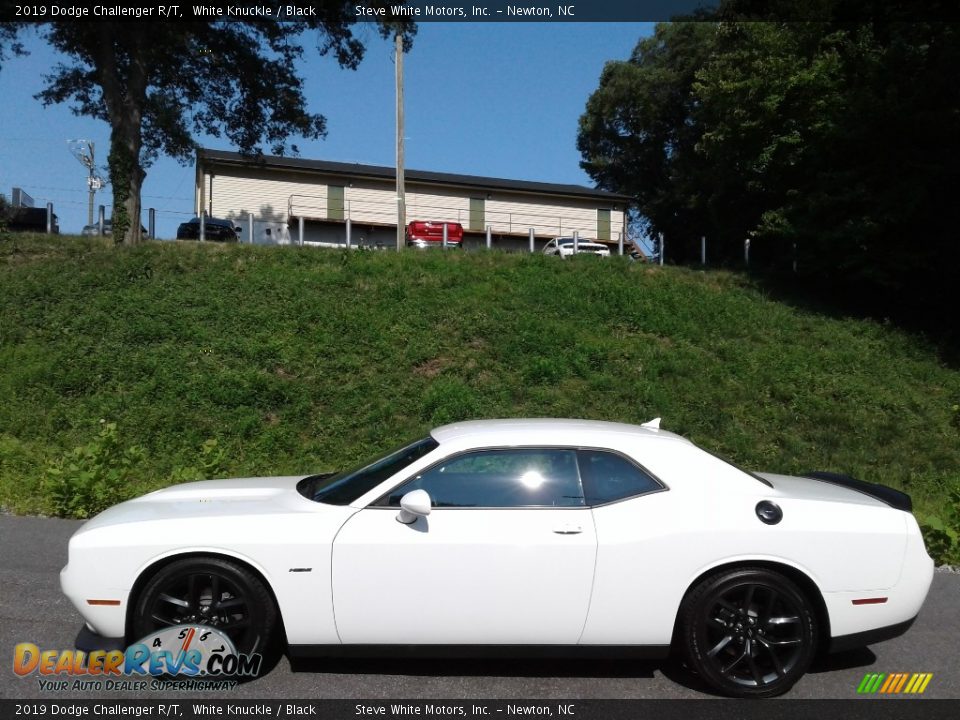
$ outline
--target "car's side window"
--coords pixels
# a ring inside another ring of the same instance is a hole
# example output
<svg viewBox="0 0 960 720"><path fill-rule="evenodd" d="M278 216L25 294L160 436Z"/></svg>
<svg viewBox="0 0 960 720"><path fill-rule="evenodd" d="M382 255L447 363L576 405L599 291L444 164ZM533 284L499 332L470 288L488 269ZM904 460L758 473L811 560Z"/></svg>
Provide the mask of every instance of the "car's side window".
<svg viewBox="0 0 960 720"><path fill-rule="evenodd" d="M576 451L567 449L492 449L463 453L432 467L395 489L375 504L379 505L398 506L403 495L419 488L429 493L434 507L512 508L517 507L573 507L585 505L577 464Z"/></svg>
<svg viewBox="0 0 960 720"><path fill-rule="evenodd" d="M599 505L663 489L663 485L636 465L617 453L599 450L579 450L580 465L587 505Z"/></svg>

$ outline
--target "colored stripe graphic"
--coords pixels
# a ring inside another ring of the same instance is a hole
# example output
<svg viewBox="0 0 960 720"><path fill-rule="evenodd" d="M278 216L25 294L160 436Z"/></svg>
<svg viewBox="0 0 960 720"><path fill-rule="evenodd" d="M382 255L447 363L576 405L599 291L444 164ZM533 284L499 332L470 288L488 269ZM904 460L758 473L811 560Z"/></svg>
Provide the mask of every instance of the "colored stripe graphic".
<svg viewBox="0 0 960 720"><path fill-rule="evenodd" d="M867 673L863 678L857 688L857 694L873 694L877 693L884 694L923 694L933 677L933 673Z"/></svg>

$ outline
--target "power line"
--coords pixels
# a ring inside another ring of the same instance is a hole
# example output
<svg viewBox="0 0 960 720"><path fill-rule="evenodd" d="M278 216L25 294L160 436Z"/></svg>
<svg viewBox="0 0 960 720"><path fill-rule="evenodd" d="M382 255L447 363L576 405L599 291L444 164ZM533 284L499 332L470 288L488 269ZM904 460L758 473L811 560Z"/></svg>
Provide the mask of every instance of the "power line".
<svg viewBox="0 0 960 720"><path fill-rule="evenodd" d="M80 193L87 192L73 188L65 188L49 186L30 185L18 184L17 186L25 189L34 190L44 190L61 192ZM145 194L140 197L153 199L174 200L179 200L187 202L192 202L192 198L172 196L167 196L147 195ZM11 183L11 180L4 180L1 182Z"/></svg>

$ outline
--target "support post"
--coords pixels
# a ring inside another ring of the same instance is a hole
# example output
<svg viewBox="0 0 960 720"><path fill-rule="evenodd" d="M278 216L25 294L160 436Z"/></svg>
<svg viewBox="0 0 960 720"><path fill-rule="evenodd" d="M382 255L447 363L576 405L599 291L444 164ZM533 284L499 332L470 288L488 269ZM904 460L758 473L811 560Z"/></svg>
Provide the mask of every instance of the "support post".
<svg viewBox="0 0 960 720"><path fill-rule="evenodd" d="M396 183L397 205L397 223L396 248L398 252L404 248L406 220L405 193L404 158L404 71L403 66L404 56L402 33L398 30L395 34L395 74L396 96Z"/></svg>
<svg viewBox="0 0 960 720"><path fill-rule="evenodd" d="M352 220L348 217L345 223L345 236L347 250L351 248L352 238Z"/></svg>
<svg viewBox="0 0 960 720"><path fill-rule="evenodd" d="M298 219L298 244L303 247L304 244L304 217L300 216Z"/></svg>
<svg viewBox="0 0 960 720"><path fill-rule="evenodd" d="M529 248L531 254L535 252L535 228L529 228Z"/></svg>
<svg viewBox="0 0 960 720"><path fill-rule="evenodd" d="M448 246L448 224L444 221L442 231L442 246L445 251Z"/></svg>
<svg viewBox="0 0 960 720"><path fill-rule="evenodd" d="M148 208L148 236L151 240L156 238L155 230L156 222L156 212L155 208Z"/></svg>
<svg viewBox="0 0 960 720"><path fill-rule="evenodd" d="M486 247L489 251L492 246L492 229L490 225L486 225Z"/></svg>
<svg viewBox="0 0 960 720"><path fill-rule="evenodd" d="M200 225L199 230L199 242L205 242L205 230L206 210L201 209L199 216L199 221Z"/></svg>
<svg viewBox="0 0 960 720"><path fill-rule="evenodd" d="M624 237L623 232L619 234L618 248L618 252L620 256L624 256Z"/></svg>
<svg viewBox="0 0 960 720"><path fill-rule="evenodd" d="M252 212L248 214L248 241L250 245L254 244L254 216Z"/></svg>
<svg viewBox="0 0 960 720"><path fill-rule="evenodd" d="M52 234L53 230L53 202L48 202L46 206L46 234Z"/></svg>
<svg viewBox="0 0 960 720"><path fill-rule="evenodd" d="M576 229L573 233L573 249L574 255L577 255L579 251L579 231Z"/></svg>

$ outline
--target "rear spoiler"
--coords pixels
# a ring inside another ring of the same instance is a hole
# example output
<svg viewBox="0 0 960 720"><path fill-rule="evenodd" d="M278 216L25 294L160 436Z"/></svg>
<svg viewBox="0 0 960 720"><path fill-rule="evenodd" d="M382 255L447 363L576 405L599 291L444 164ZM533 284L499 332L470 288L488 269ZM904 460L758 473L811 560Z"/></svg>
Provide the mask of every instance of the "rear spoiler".
<svg viewBox="0 0 960 720"><path fill-rule="evenodd" d="M908 494L879 484L862 481L843 474L819 471L806 473L802 477L823 481L857 491L879 500L894 508L908 512L912 512L912 500Z"/></svg>

